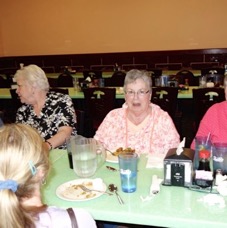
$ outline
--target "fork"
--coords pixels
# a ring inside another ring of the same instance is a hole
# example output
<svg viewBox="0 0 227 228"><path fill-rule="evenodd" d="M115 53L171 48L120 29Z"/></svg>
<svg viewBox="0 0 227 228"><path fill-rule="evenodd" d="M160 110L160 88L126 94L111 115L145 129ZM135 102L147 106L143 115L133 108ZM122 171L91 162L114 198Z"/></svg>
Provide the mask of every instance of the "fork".
<svg viewBox="0 0 227 228"><path fill-rule="evenodd" d="M78 187L80 187L83 191L88 192L93 192L93 191L102 193L105 194L112 195L114 194L104 191L98 190L90 189L83 185L78 185Z"/></svg>

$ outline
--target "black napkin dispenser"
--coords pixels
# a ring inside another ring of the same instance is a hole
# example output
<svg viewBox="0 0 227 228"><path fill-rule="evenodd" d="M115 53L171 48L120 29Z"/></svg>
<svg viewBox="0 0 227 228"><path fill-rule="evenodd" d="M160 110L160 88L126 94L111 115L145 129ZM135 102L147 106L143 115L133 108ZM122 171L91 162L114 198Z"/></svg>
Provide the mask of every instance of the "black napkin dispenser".
<svg viewBox="0 0 227 228"><path fill-rule="evenodd" d="M193 150L189 148L183 148L183 152L179 155L176 154L176 149L178 148L173 148L168 151L168 152L165 158L164 159L164 179L163 184L165 185L178 186L188 187L192 185L193 173L193 168L194 150Z"/></svg>

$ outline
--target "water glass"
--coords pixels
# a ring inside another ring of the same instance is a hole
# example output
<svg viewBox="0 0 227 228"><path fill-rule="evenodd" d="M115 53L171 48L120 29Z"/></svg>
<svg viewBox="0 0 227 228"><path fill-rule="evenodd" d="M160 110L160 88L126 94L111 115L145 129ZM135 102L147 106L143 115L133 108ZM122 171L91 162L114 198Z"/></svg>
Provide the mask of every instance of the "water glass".
<svg viewBox="0 0 227 228"><path fill-rule="evenodd" d="M99 87L104 87L105 85L105 83L104 78L100 78L99 81Z"/></svg>
<svg viewBox="0 0 227 228"><path fill-rule="evenodd" d="M79 90L80 92L80 88L78 79L76 77L73 79L74 91L78 92Z"/></svg>
<svg viewBox="0 0 227 228"><path fill-rule="evenodd" d="M70 140L71 148L73 163L73 168L76 174L80 177L84 178L93 176L98 168L105 162L105 154L106 156L105 150L102 145L102 144L93 138L86 138L82 136L76 135L78 136L71 137Z"/></svg>
<svg viewBox="0 0 227 228"><path fill-rule="evenodd" d="M227 143L215 143L213 147L213 168L215 173L217 169L221 169L222 173L222 174L226 175L227 173Z"/></svg>
<svg viewBox="0 0 227 228"><path fill-rule="evenodd" d="M169 76L167 75L162 75L160 78L161 82L160 80L161 87L167 87L168 86Z"/></svg>
<svg viewBox="0 0 227 228"><path fill-rule="evenodd" d="M155 85L156 87L160 87L161 85L161 81L159 77L156 77L155 80Z"/></svg>
<svg viewBox="0 0 227 228"><path fill-rule="evenodd" d="M135 192L137 187L137 173L138 155L135 153L123 153L118 156L119 161L119 165L121 181L121 187L123 192L130 193Z"/></svg>
<svg viewBox="0 0 227 228"><path fill-rule="evenodd" d="M196 170L198 169L199 165L199 151L204 150L204 149L210 151L212 157L212 149L211 142L209 138L209 136L196 136L195 139L195 153L193 163L193 169ZM213 167L212 163L210 166L211 167ZM213 160L211 159L210 159L211 161Z"/></svg>
<svg viewBox="0 0 227 228"><path fill-rule="evenodd" d="M72 150L73 154L73 167L76 174L80 177L89 177L95 174L95 173L97 166L96 153L94 152L93 145L90 140L85 138L82 138L78 140L75 140L75 144L73 143L71 143Z"/></svg>
<svg viewBox="0 0 227 228"><path fill-rule="evenodd" d="M206 86L207 80L206 76L200 76L199 79L199 87L201 88L205 88Z"/></svg>

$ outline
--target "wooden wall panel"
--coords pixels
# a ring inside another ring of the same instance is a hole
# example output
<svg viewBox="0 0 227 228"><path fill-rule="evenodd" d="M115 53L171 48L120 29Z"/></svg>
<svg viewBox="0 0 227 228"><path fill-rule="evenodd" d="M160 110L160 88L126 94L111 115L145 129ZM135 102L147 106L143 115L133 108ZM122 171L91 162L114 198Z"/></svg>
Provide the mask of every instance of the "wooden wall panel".
<svg viewBox="0 0 227 228"><path fill-rule="evenodd" d="M215 66L224 67L225 64L227 64L227 47L222 49L203 49L197 50L163 51L139 52L130 52L108 53L81 54L67 55L54 55L26 56L4 57L0 57L0 70L8 68L12 68L14 69L19 68L19 63L24 63L25 65L32 64L36 64L42 67L54 67L54 72L61 72L63 66L82 66L86 69L88 69L93 65L113 65L117 62L119 66L131 64L133 65L139 64L143 64L147 65L147 68L154 68L155 66L159 68L174 70L189 68L195 69L199 69L207 67Z"/></svg>

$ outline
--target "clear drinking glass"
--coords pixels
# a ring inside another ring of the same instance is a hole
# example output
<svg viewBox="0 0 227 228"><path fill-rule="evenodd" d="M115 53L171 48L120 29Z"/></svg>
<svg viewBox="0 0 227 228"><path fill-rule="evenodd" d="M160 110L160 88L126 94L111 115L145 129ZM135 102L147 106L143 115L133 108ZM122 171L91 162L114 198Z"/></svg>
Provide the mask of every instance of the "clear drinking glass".
<svg viewBox="0 0 227 228"><path fill-rule="evenodd" d="M195 153L194 157L193 166L194 170L197 170L199 166L199 151L204 150L204 149L210 151L211 153L211 157L212 155L212 151L211 142L208 136L196 136L195 139ZM212 167L213 167L212 163L211 166ZM211 161L213 160L211 159L210 159Z"/></svg>
<svg viewBox="0 0 227 228"><path fill-rule="evenodd" d="M204 88L206 87L207 79L207 77L205 76L200 76L199 81L199 87Z"/></svg>
<svg viewBox="0 0 227 228"><path fill-rule="evenodd" d="M222 172L222 174L226 175L227 173L227 143L214 143L213 150L213 168L215 173L219 168Z"/></svg>

